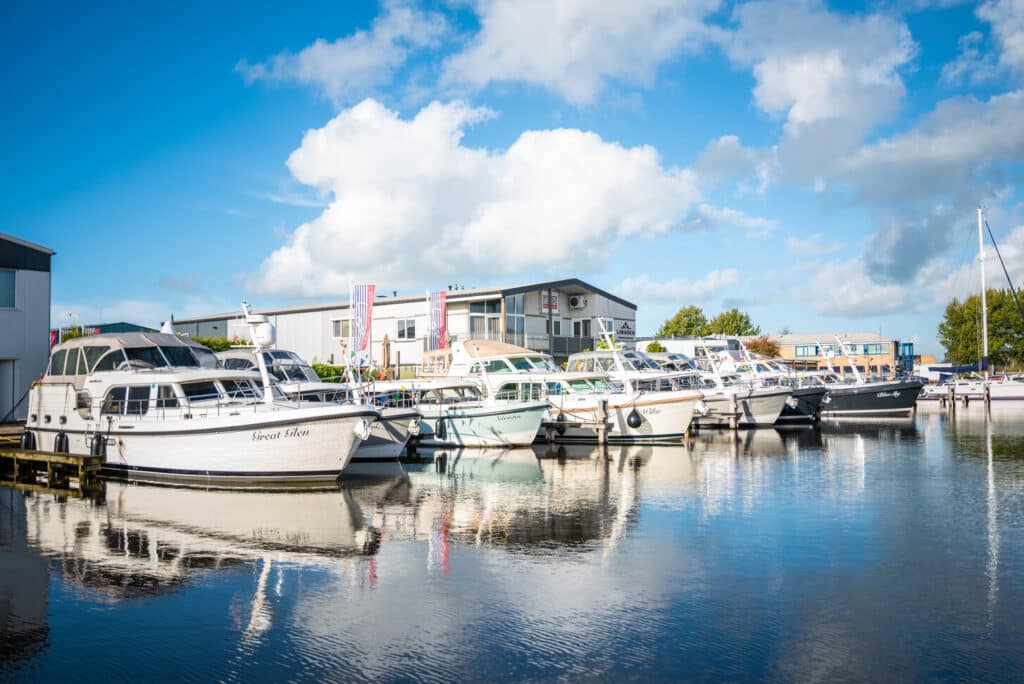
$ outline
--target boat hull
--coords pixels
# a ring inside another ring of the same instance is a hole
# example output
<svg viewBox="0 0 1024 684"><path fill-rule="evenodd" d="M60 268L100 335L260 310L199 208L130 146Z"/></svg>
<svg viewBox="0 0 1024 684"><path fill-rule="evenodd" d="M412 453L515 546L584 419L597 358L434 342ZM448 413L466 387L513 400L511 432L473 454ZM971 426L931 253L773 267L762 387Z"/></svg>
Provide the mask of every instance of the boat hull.
<svg viewBox="0 0 1024 684"><path fill-rule="evenodd" d="M404 454L413 431L418 430L421 417L419 410L411 409L386 408L381 410L381 419L372 424L369 436L360 445L353 456L345 474L348 474L357 464L397 460Z"/></svg>
<svg viewBox="0 0 1024 684"><path fill-rule="evenodd" d="M784 424L813 422L818 419L821 403L828 390L824 387L802 387L792 389L793 402L786 402L777 422Z"/></svg>
<svg viewBox="0 0 1024 684"><path fill-rule="evenodd" d="M140 417L129 420L115 420L108 426L100 424L67 425L64 429L46 427L32 428L39 449L53 449L58 432L67 434L69 453L91 454L97 433L105 444L104 474L149 481L236 485L295 482L322 482L336 480L359 446L362 423L374 421L378 413L340 408L297 408L289 411L265 411L253 410L219 416L212 415L186 420Z"/></svg>
<svg viewBox="0 0 1024 684"><path fill-rule="evenodd" d="M693 393L677 396L665 396L673 393L666 392L654 392L630 399L608 399L608 420L611 425L606 439L611 444L653 442L678 441L685 437L693 420L694 413L701 399L700 395ZM597 422L599 411L596 397L588 397L586 406L574 405L571 401L559 402L560 397L551 397L552 404L549 420L557 422L560 415L564 416L566 425L562 432L556 432L552 439L557 442L595 442L599 439L597 427L588 426L572 426L572 422ZM629 425L629 416L635 410L643 420L637 428Z"/></svg>
<svg viewBox="0 0 1024 684"><path fill-rule="evenodd" d="M736 396L736 408L739 413L737 425L741 427L770 427L776 423L791 394L788 388L784 390L752 390L748 392L738 392ZM732 410L732 403L729 395L719 393L705 398L704 403L708 410L707 415L697 417L698 424L703 427L721 427L729 424L729 415Z"/></svg>
<svg viewBox="0 0 1024 684"><path fill-rule="evenodd" d="M454 446L477 447L504 446L528 446L533 443L548 408L547 402L514 403L493 405L487 404L479 406L449 405L420 405L419 410L422 415L418 444L424 446ZM444 435L438 435L439 427L444 424Z"/></svg>
<svg viewBox="0 0 1024 684"><path fill-rule="evenodd" d="M920 381L895 381L883 383L870 383L863 385L845 385L830 387L828 392L822 400L821 415L831 417L844 417L890 416L906 414L912 411L923 386Z"/></svg>

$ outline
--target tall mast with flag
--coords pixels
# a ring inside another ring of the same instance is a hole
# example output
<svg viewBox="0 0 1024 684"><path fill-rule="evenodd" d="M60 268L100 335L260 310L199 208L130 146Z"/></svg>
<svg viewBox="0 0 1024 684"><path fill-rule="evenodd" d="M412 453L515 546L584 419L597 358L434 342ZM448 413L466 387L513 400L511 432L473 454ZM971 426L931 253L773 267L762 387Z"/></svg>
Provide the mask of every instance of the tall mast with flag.
<svg viewBox="0 0 1024 684"><path fill-rule="evenodd" d="M429 349L433 350L442 349L446 346L447 342L446 321L447 317L446 312L446 291L442 291L436 292L432 292L428 293L428 300L430 315L430 326Z"/></svg>
<svg viewBox="0 0 1024 684"><path fill-rule="evenodd" d="M350 330L349 361L350 365L358 360L359 353L367 350L371 343L370 334L372 322L372 310L375 291L375 284L350 285Z"/></svg>

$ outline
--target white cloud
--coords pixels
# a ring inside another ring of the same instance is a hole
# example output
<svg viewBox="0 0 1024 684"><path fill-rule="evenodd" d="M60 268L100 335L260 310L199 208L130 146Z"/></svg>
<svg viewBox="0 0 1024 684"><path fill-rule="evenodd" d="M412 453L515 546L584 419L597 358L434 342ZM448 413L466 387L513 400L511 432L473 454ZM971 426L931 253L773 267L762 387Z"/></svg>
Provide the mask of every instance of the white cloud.
<svg viewBox="0 0 1024 684"><path fill-rule="evenodd" d="M723 227L734 227L746 230L747 237L764 237L777 227L777 221L770 219L750 215L738 210L725 207L716 207L706 203L701 203L696 208L693 214L685 223L685 227L694 230L708 230Z"/></svg>
<svg viewBox="0 0 1024 684"><path fill-rule="evenodd" d="M996 75L997 67L995 56L990 53L983 52L982 48L984 37L982 33L977 31L973 31L958 38L958 55L954 60L943 67L941 74L941 80L946 83L957 84L967 80L975 84L990 79Z"/></svg>
<svg viewBox="0 0 1024 684"><path fill-rule="evenodd" d="M826 254L838 251L842 248L842 244L836 241L830 241L821 233L816 233L811 235L806 238L799 238L792 236L786 238L784 242L785 249L788 253L796 255L817 255Z"/></svg>
<svg viewBox="0 0 1024 684"><path fill-rule="evenodd" d="M1024 69L1024 0L990 0L979 5L976 11L977 16L991 24L991 31L1000 46L999 62L1001 66L1013 71L1019 71Z"/></svg>
<svg viewBox="0 0 1024 684"><path fill-rule="evenodd" d="M726 34L723 41L727 54L735 63L751 66L756 80L754 98L759 107L769 114L785 118L787 131L796 135L803 127L823 121L840 121L864 131L895 113L905 90L898 72L917 54L909 30L903 22L883 14L854 16L831 12L822 2L749 2L739 6L733 15L739 27L734 33Z"/></svg>
<svg viewBox="0 0 1024 684"><path fill-rule="evenodd" d="M700 197L694 175L690 170L663 167L657 151L649 146L627 148L575 128L525 132L504 151L470 147L461 144L465 128L494 115L488 110L459 103L431 103L407 121L372 99L341 112L323 127L306 133L300 147L287 159L294 178L332 197L329 205L319 217L298 227L283 246L270 255L249 282L255 291L283 295L318 296L346 292L350 280L369 280L390 287L420 286L425 282L443 282L456 274L461 278L488 278L524 272L577 272L595 269L623 239L656 235L677 227Z"/></svg>
<svg viewBox="0 0 1024 684"><path fill-rule="evenodd" d="M297 53L283 52L263 63L251 64L242 59L235 68L246 81L292 82L317 88L336 104L359 99L368 90L387 83L404 64L411 51L436 45L449 30L447 20L441 14L419 11L396 1L386 3L384 13L375 19L369 31L360 30L349 36L328 42L321 38Z"/></svg>
<svg viewBox="0 0 1024 684"><path fill-rule="evenodd" d="M709 32L702 19L718 8L719 0L643 0L594 2L590 0L478 0L476 10L480 18L481 30L464 51L446 60L444 81L482 87L494 82L524 82L551 90L573 104L590 104L609 80L649 85L661 63L686 49L700 44Z"/></svg>
<svg viewBox="0 0 1024 684"><path fill-rule="evenodd" d="M681 302L700 302L712 295L719 294L722 288L738 282L738 271L734 268L710 271L704 278L694 281L676 279L663 282L652 281L648 276L642 275L625 279L614 290L627 299L643 306L651 304L677 304Z"/></svg>
<svg viewBox="0 0 1024 684"><path fill-rule="evenodd" d="M741 195L753 191L760 195L764 194L770 182L778 172L774 149L757 149L744 147L736 135L726 135L709 142L692 167L703 181L710 185L739 179Z"/></svg>

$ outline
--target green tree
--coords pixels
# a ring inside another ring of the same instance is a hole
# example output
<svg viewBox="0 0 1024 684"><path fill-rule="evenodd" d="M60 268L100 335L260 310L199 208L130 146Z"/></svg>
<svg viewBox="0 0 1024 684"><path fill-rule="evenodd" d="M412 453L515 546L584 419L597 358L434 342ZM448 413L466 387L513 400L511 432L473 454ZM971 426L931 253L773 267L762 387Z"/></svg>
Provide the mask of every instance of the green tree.
<svg viewBox="0 0 1024 684"><path fill-rule="evenodd" d="M706 327L706 334L740 335L745 336L760 335L761 331L760 327L753 324L750 315L735 308L721 313L709 322Z"/></svg>
<svg viewBox="0 0 1024 684"><path fill-rule="evenodd" d="M62 332L60 341L64 342L69 340L88 336L89 334L81 326L76 328L71 328Z"/></svg>
<svg viewBox="0 0 1024 684"><path fill-rule="evenodd" d="M962 301L955 297L948 303L938 329L938 340L945 350L945 361L958 364L972 364L977 362L982 355L981 308L980 295L973 295ZM989 289L987 294L989 350L990 366L1020 366L1024 361L1024 323L1009 290ZM1024 297L1024 291L1020 291L1017 296Z"/></svg>
<svg viewBox="0 0 1024 684"><path fill-rule="evenodd" d="M682 308L671 318L666 321L656 333L656 337L676 337L697 336L706 335L707 319L700 307L691 305Z"/></svg>
<svg viewBox="0 0 1024 684"><path fill-rule="evenodd" d="M612 348L605 340L603 337L598 340L596 347L597 350L608 350ZM613 337L613 343L615 349L621 349L622 345Z"/></svg>
<svg viewBox="0 0 1024 684"><path fill-rule="evenodd" d="M774 358L780 356L780 347L777 341L764 334L745 343L746 348L751 352Z"/></svg>
<svg viewBox="0 0 1024 684"><path fill-rule="evenodd" d="M665 352L666 350L656 339L646 346L646 352L657 353Z"/></svg>

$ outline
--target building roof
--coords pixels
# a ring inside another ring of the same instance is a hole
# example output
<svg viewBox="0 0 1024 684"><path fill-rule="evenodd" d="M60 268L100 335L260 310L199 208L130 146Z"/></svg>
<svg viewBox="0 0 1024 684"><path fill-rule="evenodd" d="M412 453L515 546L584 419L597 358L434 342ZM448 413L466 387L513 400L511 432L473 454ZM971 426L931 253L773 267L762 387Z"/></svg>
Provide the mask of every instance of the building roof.
<svg viewBox="0 0 1024 684"><path fill-rule="evenodd" d="M863 343L882 342L886 343L893 342L894 338L884 336L877 332L828 332L812 334L791 334L770 336L783 346L802 345L812 345L820 343L824 345L834 344L837 336L845 343Z"/></svg>
<svg viewBox="0 0 1024 684"><path fill-rule="evenodd" d="M516 285L452 290L447 290L447 299L449 303L488 299L548 289L559 289L572 294L596 294L634 310L638 309L636 305L576 278L554 281L543 281ZM275 315L346 309L350 306L347 300L304 305L253 310L252 314ZM173 324L185 324L242 318L241 310L229 313L214 314L183 319L175 319ZM374 305L379 305L425 301L425 294L394 296L382 296L378 294L374 300Z"/></svg>
<svg viewBox="0 0 1024 684"><path fill-rule="evenodd" d="M50 261L54 251L36 244L0 232L0 245L4 245L0 251L0 268L31 271L50 272Z"/></svg>

